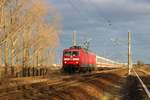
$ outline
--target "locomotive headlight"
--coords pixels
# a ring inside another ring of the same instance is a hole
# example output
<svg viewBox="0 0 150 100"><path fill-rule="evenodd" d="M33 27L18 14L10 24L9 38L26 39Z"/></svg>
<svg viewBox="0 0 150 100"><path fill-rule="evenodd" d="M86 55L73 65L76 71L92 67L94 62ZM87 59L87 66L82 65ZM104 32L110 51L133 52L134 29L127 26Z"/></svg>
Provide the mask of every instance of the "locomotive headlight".
<svg viewBox="0 0 150 100"><path fill-rule="evenodd" d="M78 62L79 58L73 58L73 60L77 60Z"/></svg>
<svg viewBox="0 0 150 100"><path fill-rule="evenodd" d="M76 65L77 64L80 62L76 61Z"/></svg>
<svg viewBox="0 0 150 100"><path fill-rule="evenodd" d="M66 64L68 62L65 61L64 63Z"/></svg>
<svg viewBox="0 0 150 100"><path fill-rule="evenodd" d="M64 60L70 60L70 58L64 58Z"/></svg>

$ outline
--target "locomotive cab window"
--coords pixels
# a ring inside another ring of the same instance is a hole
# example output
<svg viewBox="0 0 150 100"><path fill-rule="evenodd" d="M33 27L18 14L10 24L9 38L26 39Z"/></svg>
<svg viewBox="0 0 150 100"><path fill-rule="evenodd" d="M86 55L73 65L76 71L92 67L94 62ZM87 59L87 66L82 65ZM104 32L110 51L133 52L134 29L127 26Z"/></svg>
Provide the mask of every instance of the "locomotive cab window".
<svg viewBox="0 0 150 100"><path fill-rule="evenodd" d="M65 51L64 54L64 56L71 56L71 51Z"/></svg>
<svg viewBox="0 0 150 100"><path fill-rule="evenodd" d="M78 56L79 54L79 52L77 51L72 51L72 56Z"/></svg>
<svg viewBox="0 0 150 100"><path fill-rule="evenodd" d="M64 54L64 56L79 56L79 52L77 51L65 51Z"/></svg>

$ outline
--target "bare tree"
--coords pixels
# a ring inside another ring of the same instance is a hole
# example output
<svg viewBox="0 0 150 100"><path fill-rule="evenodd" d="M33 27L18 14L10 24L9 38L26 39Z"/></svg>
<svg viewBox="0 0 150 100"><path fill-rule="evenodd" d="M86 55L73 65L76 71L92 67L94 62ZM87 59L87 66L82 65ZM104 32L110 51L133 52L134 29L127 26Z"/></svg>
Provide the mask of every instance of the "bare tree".
<svg viewBox="0 0 150 100"><path fill-rule="evenodd" d="M11 66L16 66L21 65L25 67L26 66L30 67L31 66L37 66L38 68L38 65L47 64L47 65L53 63L54 59L50 59L50 61L49 62L49 58L55 58L55 53L54 49L58 46L59 38L59 33L61 29L60 24L60 18L59 14L57 10L54 6L50 5L47 5L46 1L42 0L0 0L0 42L1 58L5 59L3 60L5 61L0 61L4 63L6 67ZM50 21L48 21L48 16L52 16L50 17ZM48 49L49 50L48 57L47 55ZM4 56L2 57L2 53Z"/></svg>

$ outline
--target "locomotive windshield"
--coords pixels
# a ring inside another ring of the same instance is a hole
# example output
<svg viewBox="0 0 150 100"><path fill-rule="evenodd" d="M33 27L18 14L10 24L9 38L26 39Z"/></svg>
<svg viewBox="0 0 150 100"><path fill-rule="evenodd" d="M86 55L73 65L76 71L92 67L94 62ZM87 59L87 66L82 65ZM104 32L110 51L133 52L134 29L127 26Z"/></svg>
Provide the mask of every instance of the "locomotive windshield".
<svg viewBox="0 0 150 100"><path fill-rule="evenodd" d="M71 51L65 51L64 54L64 56L71 56Z"/></svg>
<svg viewBox="0 0 150 100"><path fill-rule="evenodd" d="M78 56L79 54L79 52L77 51L72 51L72 56Z"/></svg>
<svg viewBox="0 0 150 100"><path fill-rule="evenodd" d="M79 55L79 51L65 51L64 54L64 56L78 56Z"/></svg>

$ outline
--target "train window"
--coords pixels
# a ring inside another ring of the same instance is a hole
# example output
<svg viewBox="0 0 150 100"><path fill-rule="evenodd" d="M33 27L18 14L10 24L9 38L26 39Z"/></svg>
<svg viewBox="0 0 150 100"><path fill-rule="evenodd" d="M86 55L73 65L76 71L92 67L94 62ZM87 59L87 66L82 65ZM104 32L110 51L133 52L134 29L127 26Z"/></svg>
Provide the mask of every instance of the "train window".
<svg viewBox="0 0 150 100"><path fill-rule="evenodd" d="M78 56L79 54L79 52L77 51L72 51L72 56Z"/></svg>
<svg viewBox="0 0 150 100"><path fill-rule="evenodd" d="M79 52L77 51L65 51L64 54L64 56L78 56L79 54Z"/></svg>
<svg viewBox="0 0 150 100"><path fill-rule="evenodd" d="M71 56L71 51L65 51L64 54L64 56Z"/></svg>

